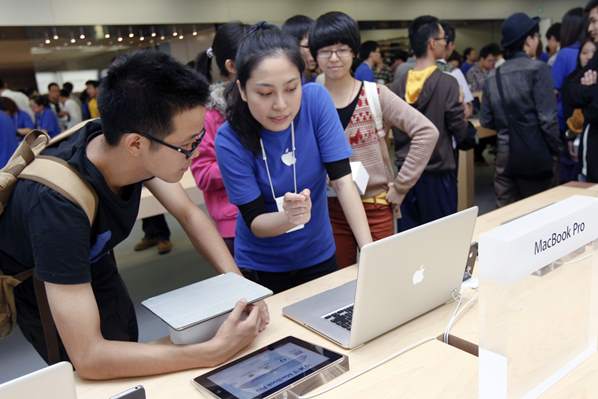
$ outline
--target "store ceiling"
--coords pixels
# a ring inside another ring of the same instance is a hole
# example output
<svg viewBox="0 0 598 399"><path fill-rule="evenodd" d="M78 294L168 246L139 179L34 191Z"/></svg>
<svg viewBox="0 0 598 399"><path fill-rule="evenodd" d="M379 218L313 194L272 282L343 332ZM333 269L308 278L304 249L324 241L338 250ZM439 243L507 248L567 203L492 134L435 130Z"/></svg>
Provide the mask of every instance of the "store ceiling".
<svg viewBox="0 0 598 399"><path fill-rule="evenodd" d="M191 39L205 31L214 29L212 24L180 24L176 25L99 26L23 27L0 27L0 70L12 70L35 67L36 70L50 70L58 68L63 68L70 63L78 64L98 56L108 57L131 48L151 47L174 40Z"/></svg>

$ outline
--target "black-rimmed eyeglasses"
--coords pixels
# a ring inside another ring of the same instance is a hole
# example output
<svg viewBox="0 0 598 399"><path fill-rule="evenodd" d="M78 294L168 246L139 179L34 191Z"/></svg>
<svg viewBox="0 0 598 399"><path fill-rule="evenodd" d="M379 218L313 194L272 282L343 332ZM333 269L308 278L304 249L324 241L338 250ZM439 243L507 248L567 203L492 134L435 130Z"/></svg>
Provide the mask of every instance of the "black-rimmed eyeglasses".
<svg viewBox="0 0 598 399"><path fill-rule="evenodd" d="M165 146L174 150L184 155L187 159L191 158L202 141L206 132L204 127L197 136L195 140L191 144L190 149L185 149L181 147L176 146L163 141L149 134L141 134L145 137L152 141Z"/></svg>

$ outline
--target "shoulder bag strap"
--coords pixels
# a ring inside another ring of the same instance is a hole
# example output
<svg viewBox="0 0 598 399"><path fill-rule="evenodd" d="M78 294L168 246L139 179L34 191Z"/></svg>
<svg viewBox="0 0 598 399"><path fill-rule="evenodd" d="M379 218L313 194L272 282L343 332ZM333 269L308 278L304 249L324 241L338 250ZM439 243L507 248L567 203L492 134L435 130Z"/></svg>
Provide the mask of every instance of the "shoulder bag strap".
<svg viewBox="0 0 598 399"><path fill-rule="evenodd" d="M504 93L502 82L502 76L501 78L500 68L496 68L496 81L499 95L500 99L500 105L502 110L505 115L509 129L509 131L515 134L519 134L515 126L516 126L513 120L513 116L518 114L506 100Z"/></svg>
<svg viewBox="0 0 598 399"><path fill-rule="evenodd" d="M387 145L385 139L386 133L384 130L383 119L383 115L378 91L377 84L373 82L364 81L364 87L368 104L374 120L381 154L387 170L386 172L388 181L391 182L394 180L394 169L391 162Z"/></svg>

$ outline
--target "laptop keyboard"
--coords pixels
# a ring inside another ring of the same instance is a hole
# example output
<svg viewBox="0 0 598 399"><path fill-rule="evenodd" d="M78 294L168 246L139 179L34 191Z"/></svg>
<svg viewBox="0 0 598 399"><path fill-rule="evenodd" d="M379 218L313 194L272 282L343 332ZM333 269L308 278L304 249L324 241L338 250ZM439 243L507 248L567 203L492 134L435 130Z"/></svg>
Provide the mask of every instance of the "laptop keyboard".
<svg viewBox="0 0 598 399"><path fill-rule="evenodd" d="M353 311L353 304L346 307L337 311L324 316L324 318L341 327L349 331L351 330Z"/></svg>

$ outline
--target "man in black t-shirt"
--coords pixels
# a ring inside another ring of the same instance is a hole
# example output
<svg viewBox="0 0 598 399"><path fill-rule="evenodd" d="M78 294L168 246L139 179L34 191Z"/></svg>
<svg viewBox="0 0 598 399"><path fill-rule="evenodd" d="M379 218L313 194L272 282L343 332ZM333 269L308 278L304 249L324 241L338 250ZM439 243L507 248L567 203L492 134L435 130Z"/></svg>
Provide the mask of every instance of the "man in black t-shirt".
<svg viewBox="0 0 598 399"><path fill-rule="evenodd" d="M0 218L0 270L12 275L34 267L34 276L44 282L50 307L60 338L61 358L72 361L80 377L101 379L155 374L190 368L213 366L229 358L251 342L268 322L267 308L263 304L253 307L240 302L213 339L204 343L186 346L162 344L149 345L137 343L138 331L133 305L117 269L112 249L129 235L137 217L142 186L146 186L164 206L181 224L196 248L221 272L239 271L212 222L188 197L178 182L197 152L209 90L205 80L167 55L150 50L120 57L111 66L101 85L99 103L102 119L91 122L70 138L45 150L43 154L62 158L87 181L99 197L95 221L91 227L83 210L49 187L29 180L18 181L5 211ZM31 278L15 288L18 321L25 336L42 356L47 354Z"/></svg>

